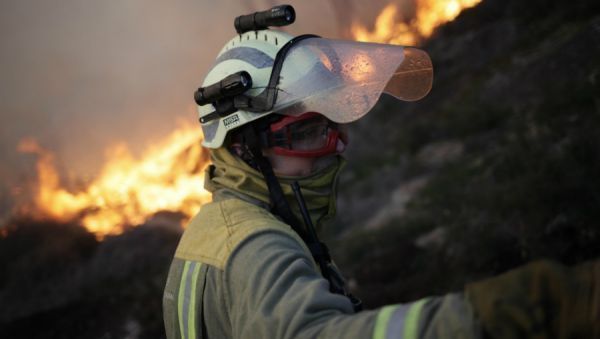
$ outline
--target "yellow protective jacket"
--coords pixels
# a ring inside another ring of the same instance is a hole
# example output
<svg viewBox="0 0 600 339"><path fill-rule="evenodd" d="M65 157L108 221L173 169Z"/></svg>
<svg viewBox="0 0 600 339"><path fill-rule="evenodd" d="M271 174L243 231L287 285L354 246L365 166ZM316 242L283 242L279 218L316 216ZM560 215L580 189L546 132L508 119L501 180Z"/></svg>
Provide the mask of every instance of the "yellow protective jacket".
<svg viewBox="0 0 600 339"><path fill-rule="evenodd" d="M429 298L356 313L347 297L330 293L328 283L322 276L305 244L291 228L268 211L266 185L260 182L260 176L229 155L216 153L213 158L216 167L207 172L207 186L213 193L213 202L203 206L197 216L191 221L181 239L171 266L163 298L164 319L167 338L362 338L386 339L400 338L598 338L600 262L591 263L572 269L546 262L532 264L489 280L467 286L464 292ZM308 197L311 213L334 210L324 188L309 182L302 187L309 187Z"/></svg>
<svg viewBox="0 0 600 339"><path fill-rule="evenodd" d="M261 207L239 199L233 198L206 204L189 225L180 242L171 267L163 298L165 322L168 338L406 338L436 338L444 332L460 338L478 338L480 331L475 323L471 308L460 293L438 298L429 298L412 303L388 306L381 309L354 313L351 303L346 297L329 292L328 282L322 277L307 248L293 230Z"/></svg>

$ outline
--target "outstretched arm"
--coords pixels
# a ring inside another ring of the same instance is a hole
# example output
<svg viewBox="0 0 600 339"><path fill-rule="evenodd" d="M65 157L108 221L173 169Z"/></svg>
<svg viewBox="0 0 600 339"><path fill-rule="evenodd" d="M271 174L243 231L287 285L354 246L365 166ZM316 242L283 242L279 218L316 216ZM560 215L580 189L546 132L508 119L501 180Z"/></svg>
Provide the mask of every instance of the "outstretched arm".
<svg viewBox="0 0 600 339"><path fill-rule="evenodd" d="M351 303L346 297L329 292L327 281L322 278L303 248L294 238L281 233L269 232L255 235L242 244L229 260L224 276L224 282L227 286L229 312L235 338L425 338L479 338L481 333L470 306L462 294L452 294L442 297L429 298L406 304L392 305L375 310L354 313Z"/></svg>

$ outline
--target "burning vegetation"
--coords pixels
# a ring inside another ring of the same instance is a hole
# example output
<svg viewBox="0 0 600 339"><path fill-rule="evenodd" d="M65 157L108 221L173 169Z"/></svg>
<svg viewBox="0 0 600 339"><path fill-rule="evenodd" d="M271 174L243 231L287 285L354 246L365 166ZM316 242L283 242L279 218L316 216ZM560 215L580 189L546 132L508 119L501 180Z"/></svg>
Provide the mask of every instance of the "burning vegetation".
<svg viewBox="0 0 600 339"><path fill-rule="evenodd" d="M30 202L17 207L17 214L36 219L50 219L61 222L67 222L80 219L82 224L99 238L122 233L124 227L142 224L150 217L161 211L179 212L189 218L197 212L202 204L210 200L210 194L203 189L204 169L208 162L208 153L201 145L202 138L200 129L194 125L178 129L166 139L147 150L141 159L135 159L124 144L109 149L109 157L99 176L83 188L76 191L70 191L62 184L54 162L54 155L49 151L44 149L33 139L24 139L17 148L21 152L34 154L38 157L37 166L37 184Z"/></svg>
<svg viewBox="0 0 600 339"><path fill-rule="evenodd" d="M378 16L376 20L374 30L370 31L358 22L352 25L351 30L353 36L357 41L386 43L412 46L420 44L423 40L431 35L436 27L453 20L465 9L477 5L482 0L415 0L415 14L412 19L405 21L399 20L400 15L398 6L392 3L387 5Z"/></svg>

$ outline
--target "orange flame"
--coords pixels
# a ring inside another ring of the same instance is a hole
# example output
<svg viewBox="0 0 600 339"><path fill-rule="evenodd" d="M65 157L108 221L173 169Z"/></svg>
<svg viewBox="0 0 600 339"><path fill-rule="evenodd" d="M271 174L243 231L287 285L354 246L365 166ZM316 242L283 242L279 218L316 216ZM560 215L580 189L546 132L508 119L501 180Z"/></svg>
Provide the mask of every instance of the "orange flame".
<svg viewBox="0 0 600 339"><path fill-rule="evenodd" d="M359 23L353 24L351 28L352 35L356 41L372 42L396 44L409 46L416 45L425 38L430 37L436 27L453 20L459 15L462 10L472 7L481 2L481 0L415 0L416 10L414 19L407 23L403 22L397 20L398 14L398 7L394 4L390 4L386 6L376 19L374 31L370 31Z"/></svg>
<svg viewBox="0 0 600 339"><path fill-rule="evenodd" d="M32 205L20 207L21 213L63 221L81 218L83 225L101 239L105 235L122 233L125 226L141 224L157 212L162 211L180 212L189 218L195 214L203 203L210 201L211 195L203 189L204 168L208 163L208 153L201 146L202 137L199 127L185 127L174 131L167 140L148 150L140 160L133 159L125 144L109 149L109 160L102 169L99 176L85 188L77 192L72 192L62 187L54 162L54 154L40 147L34 139L23 139L18 147L18 151L37 154L38 188Z"/></svg>

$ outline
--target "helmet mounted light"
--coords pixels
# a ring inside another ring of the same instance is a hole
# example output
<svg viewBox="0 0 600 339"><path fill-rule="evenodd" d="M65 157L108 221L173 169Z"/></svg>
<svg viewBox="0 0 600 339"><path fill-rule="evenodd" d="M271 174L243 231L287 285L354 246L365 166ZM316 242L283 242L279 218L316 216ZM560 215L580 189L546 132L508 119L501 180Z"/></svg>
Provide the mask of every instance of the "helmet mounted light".
<svg viewBox="0 0 600 339"><path fill-rule="evenodd" d="M280 75L285 58L288 52L294 45L303 40L310 38L319 38L319 36L310 34L305 34L293 38L289 41L278 51L274 61L268 84L264 90L258 95L254 97L243 95L245 91L251 88L252 84L250 75L245 71L236 73L227 77L218 83L198 89L195 94L196 103L201 106L211 103L216 107L214 112L200 118L200 122L204 124L218 118L224 117L241 109L255 113L262 113L272 110L277 99L277 85L280 80ZM250 85L246 87L238 86L234 88L242 91L222 91L223 84L231 83L233 79L241 83L242 73L245 73L250 80ZM203 93L213 93L216 95L208 97ZM237 76L229 80L227 79ZM238 74L240 79L237 78Z"/></svg>
<svg viewBox="0 0 600 339"><path fill-rule="evenodd" d="M256 12L252 14L244 15L236 17L234 21L234 25L238 34L242 34L249 31L254 31L266 29L272 26L284 26L292 24L295 20L295 9L290 5L280 5L264 11Z"/></svg>
<svg viewBox="0 0 600 339"><path fill-rule="evenodd" d="M194 99L199 106L214 104L215 112L199 119L202 124L218 118L224 117L235 112L241 107L251 112L265 112L272 108L276 99L276 87L285 55L290 47L288 42L279 52L276 58L268 86L258 97L250 97L241 95L252 87L252 79L249 73L245 71L235 73L214 84L199 88L194 94ZM279 5L268 10L235 17L234 25L238 35L250 31L255 31L267 29L272 26L285 26L291 24L295 21L295 9L290 5Z"/></svg>
<svg viewBox="0 0 600 339"><path fill-rule="evenodd" d="M233 97L243 93L247 90L252 87L252 79L249 73L245 71L240 71L226 77L217 83L204 87L198 89L194 95L195 102L199 105L204 105L218 101L224 98Z"/></svg>

